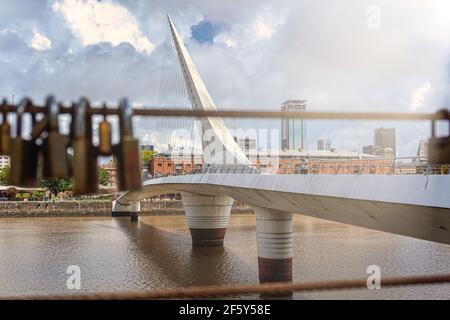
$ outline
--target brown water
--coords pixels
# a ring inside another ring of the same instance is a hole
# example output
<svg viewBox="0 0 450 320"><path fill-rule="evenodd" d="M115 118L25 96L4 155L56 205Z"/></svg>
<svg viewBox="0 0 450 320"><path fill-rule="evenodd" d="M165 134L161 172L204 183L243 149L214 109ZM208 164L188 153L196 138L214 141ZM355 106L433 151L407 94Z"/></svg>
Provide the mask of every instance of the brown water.
<svg viewBox="0 0 450 320"><path fill-rule="evenodd" d="M131 224L127 218L116 219L104 218L0 218L0 295L74 293L66 288L66 270L69 265L81 266L81 292L131 290L170 287L246 283L258 283L255 229L255 216L250 214L232 216L223 248L192 248L189 233L184 216L141 217L139 223ZM400 276L426 274L450 273L450 246L309 218L296 215L294 222L294 281L310 281L334 279L366 278L366 267L375 264L381 267L382 276ZM365 289L295 294L295 299L450 299L450 285L429 285L375 290ZM253 299L258 296L246 296Z"/></svg>

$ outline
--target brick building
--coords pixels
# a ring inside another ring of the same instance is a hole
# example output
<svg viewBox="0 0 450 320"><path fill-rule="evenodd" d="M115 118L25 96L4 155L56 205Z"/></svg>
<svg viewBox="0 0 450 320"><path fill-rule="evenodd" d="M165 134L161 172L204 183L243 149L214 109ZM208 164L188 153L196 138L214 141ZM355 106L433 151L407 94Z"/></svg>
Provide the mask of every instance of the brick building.
<svg viewBox="0 0 450 320"><path fill-rule="evenodd" d="M110 173L111 177L111 186L116 186L117 184L117 171L115 162L112 160L110 160L107 164L103 164L99 166L101 168L106 170Z"/></svg>
<svg viewBox="0 0 450 320"><path fill-rule="evenodd" d="M203 159L202 155L196 155L172 156L169 154L160 153L155 155L150 161L148 165L149 173L152 177L157 177L171 175L179 175L202 172L203 164Z"/></svg>
<svg viewBox="0 0 450 320"><path fill-rule="evenodd" d="M309 151L289 150L284 151L272 150L258 153L250 158L253 164L262 172L282 174L304 173L327 174L387 174L391 173L393 169L394 159L382 159L376 156L355 152L339 151L333 150L313 150ZM156 154L149 164L149 173L154 177L188 174L202 171L204 163L201 155L178 157L173 157L169 154Z"/></svg>

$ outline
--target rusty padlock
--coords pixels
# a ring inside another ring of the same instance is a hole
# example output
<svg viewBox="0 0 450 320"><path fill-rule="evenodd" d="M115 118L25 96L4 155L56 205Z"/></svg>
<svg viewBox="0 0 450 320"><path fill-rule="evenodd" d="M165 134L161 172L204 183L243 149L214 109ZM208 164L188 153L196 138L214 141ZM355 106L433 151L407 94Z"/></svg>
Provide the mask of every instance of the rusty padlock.
<svg viewBox="0 0 450 320"><path fill-rule="evenodd" d="M436 137L436 122L434 119L432 122L432 136L429 141L428 152L429 164L450 164L450 119L449 122L449 135L444 137ZM445 119L449 119L449 111L444 109L437 112L438 115Z"/></svg>
<svg viewBox="0 0 450 320"><path fill-rule="evenodd" d="M53 95L46 98L47 118L48 116L46 132L47 130L47 136L43 142L43 165L44 163L43 174L44 178L70 178L70 173L69 160L67 151L69 142L68 136L61 134L59 130L58 116L59 114L59 107Z"/></svg>
<svg viewBox="0 0 450 320"><path fill-rule="evenodd" d="M141 167L141 163L139 147L139 141L133 137L132 119L133 113L132 107L129 104L127 99L121 99L119 106L119 119L120 139L119 144L114 146L114 153L117 160L117 166L118 188L121 191L134 191L142 189L141 174L142 170Z"/></svg>
<svg viewBox="0 0 450 320"><path fill-rule="evenodd" d="M85 194L98 193L98 179L97 158L95 148L92 143L92 119L88 112L89 108L89 103L86 98L82 98L74 107L71 126L72 132L73 161L72 167L73 165L74 194L80 195Z"/></svg>
<svg viewBox="0 0 450 320"><path fill-rule="evenodd" d="M104 104L103 109L103 119L99 124L98 134L99 136L99 142L98 151L99 155L106 156L110 155L113 153L112 148L112 135L111 124L107 121L106 117L106 113L105 111L106 107Z"/></svg>
<svg viewBox="0 0 450 320"><path fill-rule="evenodd" d="M3 100L3 101L0 107L1 108L2 118L2 122L0 125L0 155L10 155L11 151L11 126L8 122L7 116L8 114L6 110L6 100Z"/></svg>
<svg viewBox="0 0 450 320"><path fill-rule="evenodd" d="M17 186L32 187L36 186L37 182L38 147L36 145L34 140L29 140L22 137L23 116L25 113L28 105L32 105L30 99L24 99L18 106L16 114L16 136L11 141L11 168L9 178L9 184Z"/></svg>

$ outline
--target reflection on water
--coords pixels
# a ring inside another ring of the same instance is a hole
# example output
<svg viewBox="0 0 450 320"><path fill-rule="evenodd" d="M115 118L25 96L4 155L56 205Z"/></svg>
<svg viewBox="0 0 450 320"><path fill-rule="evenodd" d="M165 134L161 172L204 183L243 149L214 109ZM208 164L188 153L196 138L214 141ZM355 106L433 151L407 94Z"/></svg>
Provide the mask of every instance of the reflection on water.
<svg viewBox="0 0 450 320"><path fill-rule="evenodd" d="M69 293L65 283L68 276L65 272L69 265L77 265L81 268L82 288L84 292L131 290L171 287L241 283L258 283L257 262L254 215L232 216L223 248L192 248L189 233L184 216L141 217L139 223L130 223L129 219L89 218L0 218L0 295ZM294 226L294 281L311 281L332 279L365 278L367 266L374 264L381 267L382 276L399 276L423 274L450 273L450 246L438 244L295 215ZM359 299L450 298L450 285L431 285L390 289L372 290L352 290L295 294L293 298L302 299L354 298Z"/></svg>

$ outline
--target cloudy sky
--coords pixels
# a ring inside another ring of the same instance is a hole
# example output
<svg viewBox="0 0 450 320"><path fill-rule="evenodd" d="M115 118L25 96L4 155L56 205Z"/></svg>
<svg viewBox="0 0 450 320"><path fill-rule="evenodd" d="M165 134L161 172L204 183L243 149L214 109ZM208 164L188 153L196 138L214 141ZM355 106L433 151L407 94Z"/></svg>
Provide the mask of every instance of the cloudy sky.
<svg viewBox="0 0 450 320"><path fill-rule="evenodd" d="M47 93L53 93L61 100L68 102L83 95L94 101L116 102L121 96L127 96L135 105L157 105L161 98L161 69L168 32L164 13L169 13L178 28L216 103L220 108L253 107L276 110L285 99L307 99L309 110L336 110L428 112L450 105L450 2L446 0L284 0L280 1L246 0L237 1L185 0L160 1L142 0L24 0L18 1L0 0L0 94L6 97L30 96L41 103ZM334 146L340 149L356 150L372 142L372 129L381 125L397 127L399 155L415 153L419 138L429 136L429 123L351 122L308 122L308 144L313 149L316 145L316 140L323 137L330 138ZM278 126L279 121L259 122L240 121L237 126ZM139 121L137 134L141 135L151 131L147 122Z"/></svg>

